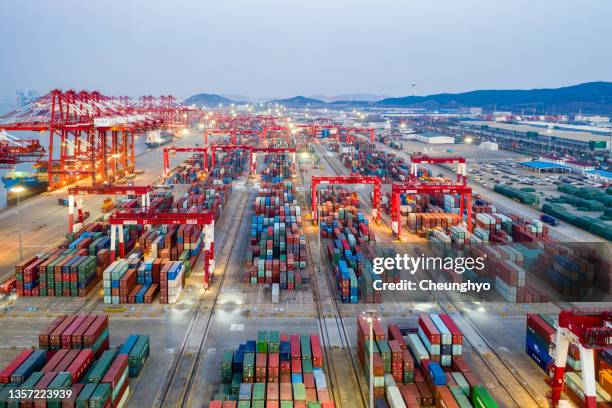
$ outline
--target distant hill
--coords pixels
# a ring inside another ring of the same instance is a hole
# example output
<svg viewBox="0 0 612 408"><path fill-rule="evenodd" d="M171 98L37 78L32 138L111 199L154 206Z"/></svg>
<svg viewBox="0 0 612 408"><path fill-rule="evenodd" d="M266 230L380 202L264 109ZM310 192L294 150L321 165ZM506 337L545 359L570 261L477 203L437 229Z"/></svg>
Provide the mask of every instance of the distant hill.
<svg viewBox="0 0 612 408"><path fill-rule="evenodd" d="M571 86L553 89L509 90L482 90L453 94L445 93L426 96L411 96L396 98L386 98L373 105L377 107L417 107L433 109L442 109L468 107L480 107L488 109L506 110L518 112L524 109L526 113L532 113L535 109L536 113L575 113L581 111L585 113L612 114L612 82L591 82Z"/></svg>
<svg viewBox="0 0 612 408"><path fill-rule="evenodd" d="M591 82L553 89L511 90L479 90L455 94L445 93L423 96L411 96L392 98L386 98L375 102L365 99L354 100L350 99L328 102L318 99L301 96L297 96L292 98L271 100L267 103L277 103L290 108L328 108L332 109L377 107L382 108L399 107L437 109L456 109L468 107L481 107L487 110L496 110L531 113L575 113L612 115L612 82ZM218 106L220 102L226 105L233 103L239 104L244 102L240 102L214 94L198 94L187 99L185 103L203 106Z"/></svg>
<svg viewBox="0 0 612 408"><path fill-rule="evenodd" d="M277 103L280 105L290 108L294 108L313 107L311 108L325 107L328 105L326 102L316 99L309 98L302 96L296 96L296 97L285 99L279 99L270 101L269 103Z"/></svg>
<svg viewBox="0 0 612 408"><path fill-rule="evenodd" d="M347 101L370 102L376 102L382 99L389 98L389 95L380 94L358 93L352 94L344 94L331 96L314 94L309 97L327 102Z"/></svg>
<svg viewBox="0 0 612 408"><path fill-rule="evenodd" d="M193 105L211 107L218 106L220 103L224 105L229 105L233 103L238 104L243 103L215 94L200 93L202 94L197 94L190 97L183 102L188 105Z"/></svg>

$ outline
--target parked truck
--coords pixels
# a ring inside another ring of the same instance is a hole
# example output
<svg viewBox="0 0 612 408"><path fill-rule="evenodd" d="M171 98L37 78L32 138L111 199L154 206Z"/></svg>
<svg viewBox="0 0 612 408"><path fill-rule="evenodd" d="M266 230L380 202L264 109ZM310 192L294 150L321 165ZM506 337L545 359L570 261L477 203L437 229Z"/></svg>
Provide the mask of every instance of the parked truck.
<svg viewBox="0 0 612 408"><path fill-rule="evenodd" d="M548 224L552 226L557 226L558 224L558 220L555 218L551 216L546 214L542 214L539 219L543 222Z"/></svg>

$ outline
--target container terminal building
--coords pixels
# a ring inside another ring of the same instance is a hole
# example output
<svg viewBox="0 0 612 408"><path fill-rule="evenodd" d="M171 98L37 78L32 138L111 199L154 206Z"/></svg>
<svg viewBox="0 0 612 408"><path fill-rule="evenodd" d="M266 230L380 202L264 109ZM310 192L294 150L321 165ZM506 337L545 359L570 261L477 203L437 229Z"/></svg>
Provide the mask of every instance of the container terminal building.
<svg viewBox="0 0 612 408"><path fill-rule="evenodd" d="M519 150L528 150L532 152L547 153L554 151L572 155L605 156L610 152L612 135L597 134L581 131L571 131L555 129L542 129L531 125L503 123L491 121L462 121L461 126L478 138L495 141L505 146L515 148Z"/></svg>

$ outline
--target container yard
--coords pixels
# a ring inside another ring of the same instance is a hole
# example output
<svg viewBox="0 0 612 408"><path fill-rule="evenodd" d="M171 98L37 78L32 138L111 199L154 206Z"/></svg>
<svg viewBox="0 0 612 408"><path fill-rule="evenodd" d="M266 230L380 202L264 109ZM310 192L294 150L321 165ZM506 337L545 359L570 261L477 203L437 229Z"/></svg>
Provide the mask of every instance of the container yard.
<svg viewBox="0 0 612 408"><path fill-rule="evenodd" d="M74 189L68 224L58 220L65 232L53 243L15 263L3 282L2 317L8 328L1 339L15 348L3 349L0 361L6 367L0 396L6 399L11 389L46 388L73 390L76 395L63 401L67 406L111 401L117 406L198 406L217 407L369 407L371 382L376 407L456 406L461 407L546 407L551 385L542 379L548 372L554 383L554 363L560 312L570 310L580 314L578 301L603 301L610 295L611 269L599 242L586 247L562 238L555 227L526 212L508 210L452 174L456 170L424 163L422 156L356 137L337 139L304 123L298 144L310 147L296 154L281 117L276 119L278 130L265 132L250 116L241 119L268 136L241 139L254 145L233 145L231 132L208 135L209 148L200 148L201 133L193 130L176 145L149 152L164 160L148 161L148 171L134 178L134 187L100 190ZM561 396L579 406L586 401L578 343L570 342ZM460 273L447 264L419 265L412 271L400 262L406 256L423 259L483 259L483 268L466 264ZM596 398L608 398L607 355L595 340ZM431 289L469 283L490 286L483 292ZM395 290L410 281L435 285L413 290ZM606 197L591 192L592 201L602 202ZM42 324L48 327L43 333L29 336ZM370 344L369 321L373 321L373 340ZM72 377L59 376L78 369Z"/></svg>
<svg viewBox="0 0 612 408"><path fill-rule="evenodd" d="M487 2L364 2L357 4L254 2L131 2L120 9L95 1L83 8L58 0L51 2L5 2L2 7L3 61L0 71L0 249L0 408L612 408L612 84L609 72L612 4L534 2L498 5Z"/></svg>

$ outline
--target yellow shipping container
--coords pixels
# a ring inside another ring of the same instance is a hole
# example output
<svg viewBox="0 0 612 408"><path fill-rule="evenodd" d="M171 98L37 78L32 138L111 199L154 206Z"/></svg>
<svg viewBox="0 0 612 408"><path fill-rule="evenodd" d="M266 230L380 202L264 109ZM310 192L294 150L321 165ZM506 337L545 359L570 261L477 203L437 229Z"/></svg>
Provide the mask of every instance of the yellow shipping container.
<svg viewBox="0 0 612 408"><path fill-rule="evenodd" d="M599 382L601 386L607 393L612 394L612 369L605 369L600 372L600 380Z"/></svg>

